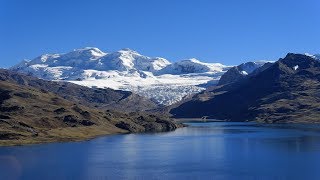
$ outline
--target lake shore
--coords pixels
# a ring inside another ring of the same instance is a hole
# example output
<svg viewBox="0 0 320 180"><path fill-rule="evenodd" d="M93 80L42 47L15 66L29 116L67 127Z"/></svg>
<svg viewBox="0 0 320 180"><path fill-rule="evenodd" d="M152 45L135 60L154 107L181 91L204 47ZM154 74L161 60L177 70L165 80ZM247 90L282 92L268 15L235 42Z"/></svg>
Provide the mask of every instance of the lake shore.
<svg viewBox="0 0 320 180"><path fill-rule="evenodd" d="M173 131L179 128L186 126L180 123L173 121L174 127L167 128L163 127L159 129L145 130L133 131L130 129L127 130L108 126L101 126L79 127L71 127L52 129L43 129L39 130L39 132L37 136L22 135L17 138L5 139L0 140L0 147L9 146L19 146L39 144L62 142L72 142L85 141L93 139L98 137L112 135L120 134L141 133L147 133L166 132Z"/></svg>

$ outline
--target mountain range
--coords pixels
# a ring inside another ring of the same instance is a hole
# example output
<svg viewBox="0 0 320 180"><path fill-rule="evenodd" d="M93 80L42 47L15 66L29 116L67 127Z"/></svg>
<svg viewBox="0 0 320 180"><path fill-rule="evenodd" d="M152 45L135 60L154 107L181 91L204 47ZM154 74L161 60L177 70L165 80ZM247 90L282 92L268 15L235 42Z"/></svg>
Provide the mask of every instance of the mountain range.
<svg viewBox="0 0 320 180"><path fill-rule="evenodd" d="M196 59L188 59L172 63L164 58L144 56L133 50L127 49L122 49L116 52L108 53L103 52L97 48L89 47L81 49L77 49L68 53L60 54L48 54L42 55L32 60L24 60L18 64L10 68L10 70L27 74L46 80L51 80L66 81L81 85L90 87L109 88L119 90L130 91L150 99L158 104L169 105L177 102L188 96L203 91L208 86L217 83L221 75L228 70L231 66L226 66L219 63L204 63Z"/></svg>

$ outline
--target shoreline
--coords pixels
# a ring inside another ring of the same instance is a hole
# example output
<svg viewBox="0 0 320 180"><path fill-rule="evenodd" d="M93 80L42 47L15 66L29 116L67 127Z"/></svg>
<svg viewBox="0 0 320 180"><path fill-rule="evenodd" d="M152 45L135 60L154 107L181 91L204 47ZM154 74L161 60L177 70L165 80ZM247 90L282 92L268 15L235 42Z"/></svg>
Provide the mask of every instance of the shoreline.
<svg viewBox="0 0 320 180"><path fill-rule="evenodd" d="M116 135L135 134L154 133L158 133L175 131L176 129L185 127L187 126L181 123L177 123L182 125L177 125L175 129L171 130L157 131L151 132L147 131L137 132L131 132L127 130L119 129L109 132L111 131L103 128L105 127L101 127L95 128L91 131L87 128L83 128L75 130L76 129L71 129L77 133L85 133L85 135L81 136L77 135L71 136L74 134L69 134L69 136L58 135L52 136L42 136L30 137L30 136L20 139L14 139L0 140L0 148L3 147L25 146L34 145L46 144L53 143L60 143L75 142L88 141L97 138L105 136ZM71 130L70 128L63 128L59 129L53 129L53 131L57 131L61 133L61 132Z"/></svg>
<svg viewBox="0 0 320 180"><path fill-rule="evenodd" d="M59 136L47 136L27 137L24 139L16 139L0 140L0 147L9 147L26 146L46 144L53 143L61 143L76 142L89 141L96 138L107 136L115 135L136 134L159 133L171 132L176 130L180 128L188 127L188 125L183 123L199 123L222 122L231 122L233 121L228 121L212 119L208 119L205 121L199 118L183 118L181 119L174 119L174 123L175 122L181 126L177 126L177 128L173 130L163 131L147 132L149 131L139 132L132 132L125 130L119 129L115 131L111 132L101 127L94 129L99 131L91 131L86 128L77 129L76 132L81 133L86 132L86 135L82 136L77 135L73 136ZM258 124L273 125L271 124L277 125L286 124L286 125L290 124L295 125L300 124L304 125L317 124L320 126L320 123L265 123L253 121ZM54 131L61 131L70 130L70 128L63 128L59 129L54 129Z"/></svg>
<svg viewBox="0 0 320 180"><path fill-rule="evenodd" d="M42 144L59 143L78 142L87 141L100 137L112 135L128 134L132 134L129 132L121 132L111 133L107 132L104 134L89 135L86 137L64 137L52 138L42 137L33 139L29 139L7 140L0 140L0 148L3 147L10 147L25 146L40 145Z"/></svg>

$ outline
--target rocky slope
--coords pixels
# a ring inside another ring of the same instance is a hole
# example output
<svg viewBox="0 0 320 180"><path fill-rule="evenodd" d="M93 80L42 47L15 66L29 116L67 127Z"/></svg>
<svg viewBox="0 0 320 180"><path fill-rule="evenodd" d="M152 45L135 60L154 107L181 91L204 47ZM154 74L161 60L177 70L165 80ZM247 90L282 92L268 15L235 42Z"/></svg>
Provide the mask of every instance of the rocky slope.
<svg viewBox="0 0 320 180"><path fill-rule="evenodd" d="M157 132L173 130L181 126L173 122L167 117L141 112L124 113L119 111L111 110L105 106L95 107L100 105L104 101L112 102L124 98L116 92L101 90L82 89L83 87L64 82L61 86L62 90L56 90L60 84L55 82L50 82L29 77L5 70L1 70L0 77L0 145L12 145L60 141L69 141L86 139L101 135L118 133L139 132ZM78 95L79 98L73 97L72 93L77 93L83 91L89 91Z"/></svg>
<svg viewBox="0 0 320 180"><path fill-rule="evenodd" d="M176 117L196 117L200 118L206 116L212 118L235 121L253 121L253 120L265 122L320 122L319 117L320 113L320 96L319 92L320 84L320 61L313 56L289 53L286 57L268 66L263 66L244 78L232 83L221 86L213 87L204 92L197 95L187 101L181 103L174 106L170 112Z"/></svg>

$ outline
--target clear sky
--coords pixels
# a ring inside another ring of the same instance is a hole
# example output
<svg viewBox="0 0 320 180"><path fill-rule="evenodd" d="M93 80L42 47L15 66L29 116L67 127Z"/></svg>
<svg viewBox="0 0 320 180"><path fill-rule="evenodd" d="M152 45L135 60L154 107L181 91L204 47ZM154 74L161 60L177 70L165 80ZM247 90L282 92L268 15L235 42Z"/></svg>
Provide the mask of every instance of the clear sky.
<svg viewBox="0 0 320 180"><path fill-rule="evenodd" d="M314 0L85 0L0 0L0 67L8 67L17 63L23 59L31 59L41 54L48 53L61 53L70 51L74 49L90 46L97 47L106 52L114 51L123 48L130 48L148 56L160 56L173 61L194 57L207 62L219 62L229 65L234 65L245 61L262 59L275 60L283 56L288 52L308 53L320 53L320 0Z"/></svg>

